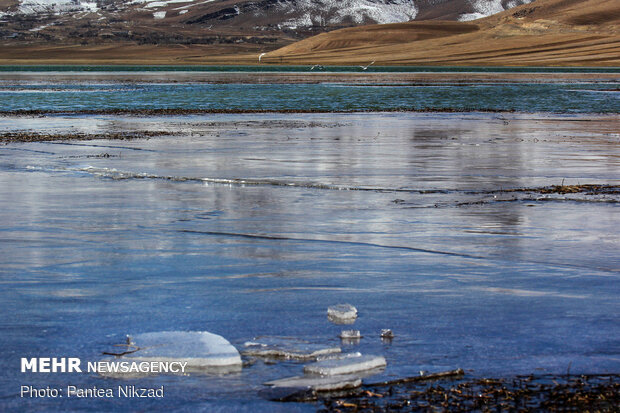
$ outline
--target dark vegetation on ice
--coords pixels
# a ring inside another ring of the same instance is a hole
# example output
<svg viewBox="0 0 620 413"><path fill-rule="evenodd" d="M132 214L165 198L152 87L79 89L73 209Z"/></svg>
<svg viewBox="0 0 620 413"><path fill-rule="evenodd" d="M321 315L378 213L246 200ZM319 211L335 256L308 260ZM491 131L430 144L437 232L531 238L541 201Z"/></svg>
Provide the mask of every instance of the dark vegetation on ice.
<svg viewBox="0 0 620 413"><path fill-rule="evenodd" d="M174 133L165 131L133 131L129 132L119 132L97 133L90 134L88 133L60 133L62 134L27 132L8 132L0 133L0 143L27 142L71 141L106 140L121 140L144 139L165 135L174 135Z"/></svg>
<svg viewBox="0 0 620 413"><path fill-rule="evenodd" d="M608 374L606 375L534 375L500 379L477 379L462 377L452 377L433 380L420 380L384 385L365 385L350 394L319 397L319 411L325 412L434 411L449 411L460 412L479 411L483 412L500 411L522 412L545 411L549 412L564 411L617 412L620 405L620 374Z"/></svg>

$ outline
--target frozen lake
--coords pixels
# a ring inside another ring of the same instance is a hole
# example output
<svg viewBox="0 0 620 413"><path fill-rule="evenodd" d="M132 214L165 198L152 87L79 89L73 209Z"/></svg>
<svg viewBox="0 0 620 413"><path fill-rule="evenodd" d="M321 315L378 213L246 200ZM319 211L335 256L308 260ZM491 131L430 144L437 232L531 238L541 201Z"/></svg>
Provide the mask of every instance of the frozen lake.
<svg viewBox="0 0 620 413"><path fill-rule="evenodd" d="M360 313L353 327L364 335L358 345L343 345L343 351L385 356L387 368L381 377L395 378L430 371L463 368L470 375L503 377L531 373L599 373L620 371L620 257L619 250L620 120L619 115L501 114L475 113L247 114L144 117L94 116L0 117L0 133L22 131L63 134L156 131L163 134L150 139L12 143L0 147L0 307L5 315L0 323L0 407L4 410L68 410L175 409L183 411L314 411L314 404L276 404L258 396L264 382L303 373L303 364L291 361L268 365L260 360L237 373L218 376L163 376L132 380L132 385L167 387L164 400L106 399L20 399L18 386L109 386L119 381L86 374L21 374L18 366L20 357L76 357L94 361L128 334L175 330L212 332L223 336L238 348L258 336L283 336L339 347L342 328L326 320L328 305L353 303ZM545 194L535 188L560 185L597 184L616 186L607 193ZM391 328L396 336L390 344L378 338L383 328Z"/></svg>

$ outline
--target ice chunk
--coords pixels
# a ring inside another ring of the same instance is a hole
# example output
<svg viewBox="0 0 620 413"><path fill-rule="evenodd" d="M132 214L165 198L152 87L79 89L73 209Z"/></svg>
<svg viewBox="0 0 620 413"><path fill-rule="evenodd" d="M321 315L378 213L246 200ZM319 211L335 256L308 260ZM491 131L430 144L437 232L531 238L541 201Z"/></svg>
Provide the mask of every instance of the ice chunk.
<svg viewBox="0 0 620 413"><path fill-rule="evenodd" d="M304 366L304 373L325 376L344 375L348 375L359 372L382 368L386 366L386 361L383 356L363 355L359 357L353 357L341 359L325 360Z"/></svg>
<svg viewBox="0 0 620 413"><path fill-rule="evenodd" d="M306 341L292 338L280 337L262 337L245 343L245 349L241 352L245 356L285 359L306 360L315 360L317 357L341 352L340 347L327 347L323 345L313 344Z"/></svg>
<svg viewBox="0 0 620 413"><path fill-rule="evenodd" d="M277 380L265 383L265 385L283 388L292 388L296 389L305 388L309 388L316 391L331 391L355 388L361 386L362 381L360 377L352 375L339 375L341 376L327 377L315 377L299 376Z"/></svg>
<svg viewBox="0 0 620 413"><path fill-rule="evenodd" d="M340 338L344 340L359 339L363 338L359 330L343 330L340 335Z"/></svg>
<svg viewBox="0 0 620 413"><path fill-rule="evenodd" d="M269 387L260 391L259 390L259 395L264 398L271 401L286 402L296 402L313 401L317 399L317 395L316 391L308 387Z"/></svg>
<svg viewBox="0 0 620 413"><path fill-rule="evenodd" d="M329 360L337 360L354 357L360 357L362 354L359 352L352 352L354 353L349 353L331 354L323 356L318 357L316 361Z"/></svg>
<svg viewBox="0 0 620 413"><path fill-rule="evenodd" d="M353 306L349 304L340 304L328 307L328 319L332 322L336 324L353 324L357 316L357 309Z"/></svg>
<svg viewBox="0 0 620 413"><path fill-rule="evenodd" d="M221 336L204 331L190 332L173 331L169 332L157 332L141 334L132 337L129 344L132 348L137 350L115 359L114 361L141 362L177 362L186 363L185 372L210 372L225 373L241 370L242 363L240 355L236 348ZM101 373L108 376L112 375L125 377L127 374L120 372L111 374Z"/></svg>
<svg viewBox="0 0 620 413"><path fill-rule="evenodd" d="M359 344L362 337L362 336L359 330L343 330L340 335L343 344L351 345L355 345Z"/></svg>

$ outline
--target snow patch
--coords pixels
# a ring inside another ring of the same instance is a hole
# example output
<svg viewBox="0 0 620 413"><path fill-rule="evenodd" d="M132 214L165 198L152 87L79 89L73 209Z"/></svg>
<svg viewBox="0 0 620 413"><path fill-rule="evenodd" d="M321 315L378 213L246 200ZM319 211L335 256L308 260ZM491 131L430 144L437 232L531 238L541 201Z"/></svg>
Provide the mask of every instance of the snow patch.
<svg viewBox="0 0 620 413"><path fill-rule="evenodd" d="M77 12L81 11L90 12L95 12L99 10L97 6L96 2L92 2L76 0L25 0L20 5L18 9L19 13L26 14L51 13L60 14L70 12Z"/></svg>
<svg viewBox="0 0 620 413"><path fill-rule="evenodd" d="M288 20L282 23L282 27L294 29L316 25L320 26L328 24L340 24L350 20L357 24L375 22L381 24L405 22L413 19L418 15L418 10L413 0L393 0L385 3L374 0L298 0L295 4L294 10L301 13L300 17ZM284 2L279 4L279 8L285 12L290 12L291 8L290 4Z"/></svg>
<svg viewBox="0 0 620 413"><path fill-rule="evenodd" d="M532 2L533 0L512 0L507 3L507 10L523 4L528 4Z"/></svg>
<svg viewBox="0 0 620 413"><path fill-rule="evenodd" d="M295 30L299 27L310 27L314 24L310 13L307 13L297 19L293 19L283 22L278 26L281 28L286 28Z"/></svg>
<svg viewBox="0 0 620 413"><path fill-rule="evenodd" d="M47 24L28 30L31 32L37 32L42 30L50 26L52 26L52 24Z"/></svg>
<svg viewBox="0 0 620 413"><path fill-rule="evenodd" d="M166 11L161 11L159 12L155 12L153 13L153 17L156 19L161 19L165 18L166 14Z"/></svg>
<svg viewBox="0 0 620 413"><path fill-rule="evenodd" d="M501 0L470 0L470 3L474 9L474 13L468 13L460 15L458 19L460 21L469 21L485 17L504 11Z"/></svg>
<svg viewBox="0 0 620 413"><path fill-rule="evenodd" d="M215 1L216 0L207 0L197 3L195 3L183 6L173 9L174 10L179 10L188 9L195 6L208 3Z"/></svg>
<svg viewBox="0 0 620 413"><path fill-rule="evenodd" d="M485 17L504 11L501 0L470 0L470 3L474 10L474 13L466 13L459 16L458 21L469 21ZM522 4L528 4L533 0L512 0L507 3L506 10Z"/></svg>
<svg viewBox="0 0 620 413"><path fill-rule="evenodd" d="M185 0L166 0L164 1L158 1L150 2L146 5L143 7L148 8L159 8L164 7L170 4L177 3L187 3L191 1Z"/></svg>

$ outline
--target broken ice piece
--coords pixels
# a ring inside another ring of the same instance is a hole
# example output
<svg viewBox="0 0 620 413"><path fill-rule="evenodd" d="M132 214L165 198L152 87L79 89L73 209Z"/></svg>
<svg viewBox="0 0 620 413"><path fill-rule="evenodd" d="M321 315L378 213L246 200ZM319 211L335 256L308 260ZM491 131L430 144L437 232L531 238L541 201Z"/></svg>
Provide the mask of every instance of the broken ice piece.
<svg viewBox="0 0 620 413"><path fill-rule="evenodd" d="M390 339L394 338L394 335L391 329L382 329L381 331L381 335L380 335L382 339Z"/></svg>
<svg viewBox="0 0 620 413"><path fill-rule="evenodd" d="M136 350L115 359L114 361L141 362L172 362L187 363L181 373L194 372L209 372L226 373L241 370L242 364L240 355L236 348L221 336L204 331L190 332L174 331L170 332L155 332L136 335L131 337L132 345ZM112 377L126 377L143 376L151 373L143 372L138 373L134 372L112 371L100 371L100 375ZM103 360L106 362L112 367L113 360Z"/></svg>
<svg viewBox="0 0 620 413"><path fill-rule="evenodd" d="M362 354L359 352L353 352L351 353L346 353L332 354L318 357L316 361L329 360L337 360L354 357L360 357Z"/></svg>
<svg viewBox="0 0 620 413"><path fill-rule="evenodd" d="M358 339L358 340L362 338L361 334L359 330L343 330L340 335L340 338L344 340L349 340Z"/></svg>
<svg viewBox="0 0 620 413"><path fill-rule="evenodd" d="M316 391L308 387L269 387L258 392L262 398L272 401L285 402L296 402L313 401L317 399Z"/></svg>
<svg viewBox="0 0 620 413"><path fill-rule="evenodd" d="M363 355L361 356L342 359L326 360L321 361L304 366L304 373L324 376L345 375L382 368L386 366L386 361L383 356Z"/></svg>
<svg viewBox="0 0 620 413"><path fill-rule="evenodd" d="M281 359L308 360L314 360L318 357L342 352L339 347L327 347L323 345L309 343L299 339L276 337L262 337L246 343L245 348L241 353L246 356Z"/></svg>
<svg viewBox="0 0 620 413"><path fill-rule="evenodd" d="M359 344L362 337L359 331L357 330L343 330L340 335L343 344L350 345L355 345Z"/></svg>
<svg viewBox="0 0 620 413"><path fill-rule="evenodd" d="M357 309L353 306L349 304L340 304L338 305L330 306L327 311L328 319L332 322L336 324L353 324L357 316Z"/></svg>
<svg viewBox="0 0 620 413"><path fill-rule="evenodd" d="M272 381L264 384L268 386L284 388L293 388L297 389L302 388L309 388L316 391L333 391L360 387L363 381L358 376L350 375L339 375L341 376L329 377L316 377L298 376Z"/></svg>

